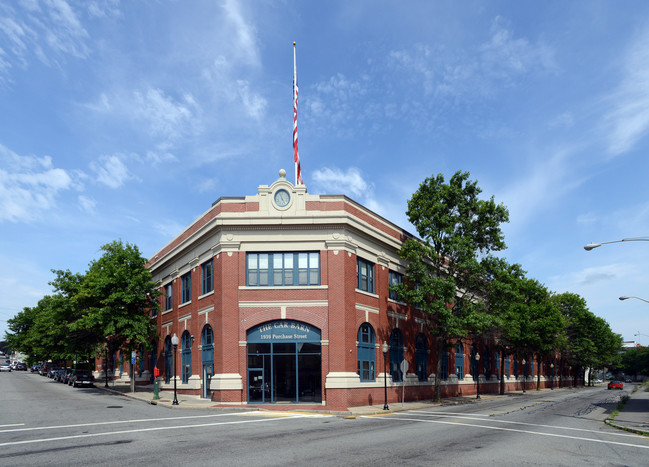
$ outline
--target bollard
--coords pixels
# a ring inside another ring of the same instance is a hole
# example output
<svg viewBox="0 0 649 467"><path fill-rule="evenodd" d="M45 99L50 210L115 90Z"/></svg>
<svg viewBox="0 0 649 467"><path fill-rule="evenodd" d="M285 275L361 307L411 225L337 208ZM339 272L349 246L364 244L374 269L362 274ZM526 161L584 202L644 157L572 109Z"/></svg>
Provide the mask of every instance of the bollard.
<svg viewBox="0 0 649 467"><path fill-rule="evenodd" d="M159 394L159 383L157 378L155 378L154 383L154 391L153 400L158 400L160 399Z"/></svg>

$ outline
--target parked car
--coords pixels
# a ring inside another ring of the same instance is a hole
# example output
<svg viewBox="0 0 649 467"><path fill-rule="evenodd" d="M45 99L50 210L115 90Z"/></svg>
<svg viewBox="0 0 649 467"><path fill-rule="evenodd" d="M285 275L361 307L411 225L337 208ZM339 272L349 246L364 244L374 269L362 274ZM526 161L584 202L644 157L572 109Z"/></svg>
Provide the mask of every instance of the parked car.
<svg viewBox="0 0 649 467"><path fill-rule="evenodd" d="M63 383L65 378L66 373L71 370L68 368L59 368L55 373L53 377L55 381Z"/></svg>
<svg viewBox="0 0 649 467"><path fill-rule="evenodd" d="M612 381L608 383L608 389L618 389L622 390L623 388L623 383L620 381Z"/></svg>
<svg viewBox="0 0 649 467"><path fill-rule="evenodd" d="M2 363L1 365L0 363L0 372L12 372L10 364L6 363Z"/></svg>
<svg viewBox="0 0 649 467"><path fill-rule="evenodd" d="M58 365L54 364L50 362L47 362L41 366L40 374L43 376L47 376L49 377L50 372L59 368Z"/></svg>
<svg viewBox="0 0 649 467"><path fill-rule="evenodd" d="M63 377L62 383L63 382L64 384L68 384L70 379L72 375L75 370L73 369L67 369Z"/></svg>
<svg viewBox="0 0 649 467"><path fill-rule="evenodd" d="M629 377L627 377L625 381L627 383L632 383L632 379Z"/></svg>
<svg viewBox="0 0 649 467"><path fill-rule="evenodd" d="M92 374L89 370L84 370L78 369L73 371L69 379L68 384L74 387L83 386L94 386L94 378Z"/></svg>
<svg viewBox="0 0 649 467"><path fill-rule="evenodd" d="M21 362L16 365L16 370L19 371L26 371L27 369L27 364L23 362Z"/></svg>
<svg viewBox="0 0 649 467"><path fill-rule="evenodd" d="M37 364L36 364L31 367L31 372L34 373L39 373L40 371L41 365Z"/></svg>

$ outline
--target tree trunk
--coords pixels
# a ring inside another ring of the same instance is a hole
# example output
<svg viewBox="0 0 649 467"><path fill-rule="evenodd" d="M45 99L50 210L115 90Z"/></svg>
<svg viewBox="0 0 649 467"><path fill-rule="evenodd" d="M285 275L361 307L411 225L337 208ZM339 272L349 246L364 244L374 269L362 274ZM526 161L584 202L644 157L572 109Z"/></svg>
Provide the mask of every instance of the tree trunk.
<svg viewBox="0 0 649 467"><path fill-rule="evenodd" d="M541 363L540 359L537 359L537 391L540 391L541 387L541 383L540 379L541 375Z"/></svg>

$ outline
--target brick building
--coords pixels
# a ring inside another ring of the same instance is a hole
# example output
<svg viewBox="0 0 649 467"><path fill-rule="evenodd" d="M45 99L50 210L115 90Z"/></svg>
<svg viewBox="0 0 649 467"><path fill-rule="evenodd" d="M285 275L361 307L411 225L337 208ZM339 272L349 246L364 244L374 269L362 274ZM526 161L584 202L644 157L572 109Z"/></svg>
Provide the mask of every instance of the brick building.
<svg viewBox="0 0 649 467"><path fill-rule="evenodd" d="M153 343L153 351L140 357L138 379L144 382L151 379L154 365L160 369L162 389L173 387L173 355L171 339L175 333L178 338L176 379L178 391L199 394L224 404L303 404L335 410L361 405L383 405L385 384L389 403L400 400L404 383L406 401L432 398L436 354L424 317L389 295L388 284L400 281L405 268L397 252L409 233L343 195L310 195L303 185L293 186L280 170L280 178L269 186L261 185L254 196L220 198L189 227L149 259L149 268L162 288L161 309L154 318L162 340ZM443 396L475 394L478 372L481 392L497 391L497 355L481 342L481 346L463 343L443 355ZM507 389L520 388L525 375L531 388L535 365L530 361L527 367L507 360ZM399 364L405 359L410 367L403 376ZM384 360L383 343L389 346ZM479 349L482 359L474 358Z"/></svg>

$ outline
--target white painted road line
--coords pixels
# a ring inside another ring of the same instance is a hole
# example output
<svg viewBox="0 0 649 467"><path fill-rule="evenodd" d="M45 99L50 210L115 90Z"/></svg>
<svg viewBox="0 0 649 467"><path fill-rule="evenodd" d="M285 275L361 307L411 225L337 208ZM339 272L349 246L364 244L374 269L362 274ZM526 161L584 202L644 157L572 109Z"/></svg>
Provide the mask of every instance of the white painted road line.
<svg viewBox="0 0 649 467"><path fill-rule="evenodd" d="M0 447L39 443L77 439L105 436L110 436L137 433L168 430L178 430L192 428L199 428L226 425L231 425L251 423L261 423L273 421L278 422L298 418L306 418L302 416L293 416L295 417L274 418L270 418L255 420L243 420L227 422L218 422L202 424L156 427L117 431L92 434L87 434L64 436L52 438L19 441L0 443Z"/></svg>
<svg viewBox="0 0 649 467"><path fill-rule="evenodd" d="M142 423L173 420L194 419L220 417L232 415L237 415L258 414L258 411L251 411L249 412L216 414L192 416L173 417L142 419L126 420L122 420L102 422L97 422L81 424L60 425L39 427L34 427L14 429L0 430L0 433L27 431L33 431L55 429L59 429L96 426L121 424L138 423ZM24 425L26 424L20 424L15 426Z"/></svg>
<svg viewBox="0 0 649 467"><path fill-rule="evenodd" d="M578 428L549 425L537 424L522 422L490 419L488 421L494 423L518 425L537 427L575 431L595 433L601 434L603 432L599 430L584 429ZM413 413L431 416L436 416L450 418L458 418L470 420L485 420L487 419L475 418L459 414L451 416L449 415L438 415L437 413L417 411L410 411L407 413ZM639 435L624 432L606 432L607 435L638 438Z"/></svg>
<svg viewBox="0 0 649 467"><path fill-rule="evenodd" d="M366 417L362 418L372 418L373 420L390 421L394 420L438 424L468 427L478 428L488 430L506 431L520 433L530 434L540 436L563 438L596 443L607 444L645 449L649 449L649 445L636 444L611 441L580 437L549 433L538 432L527 430L481 425L458 422L454 422L437 420L427 420L399 417L384 417L380 418ZM608 435L611 433L599 433Z"/></svg>

